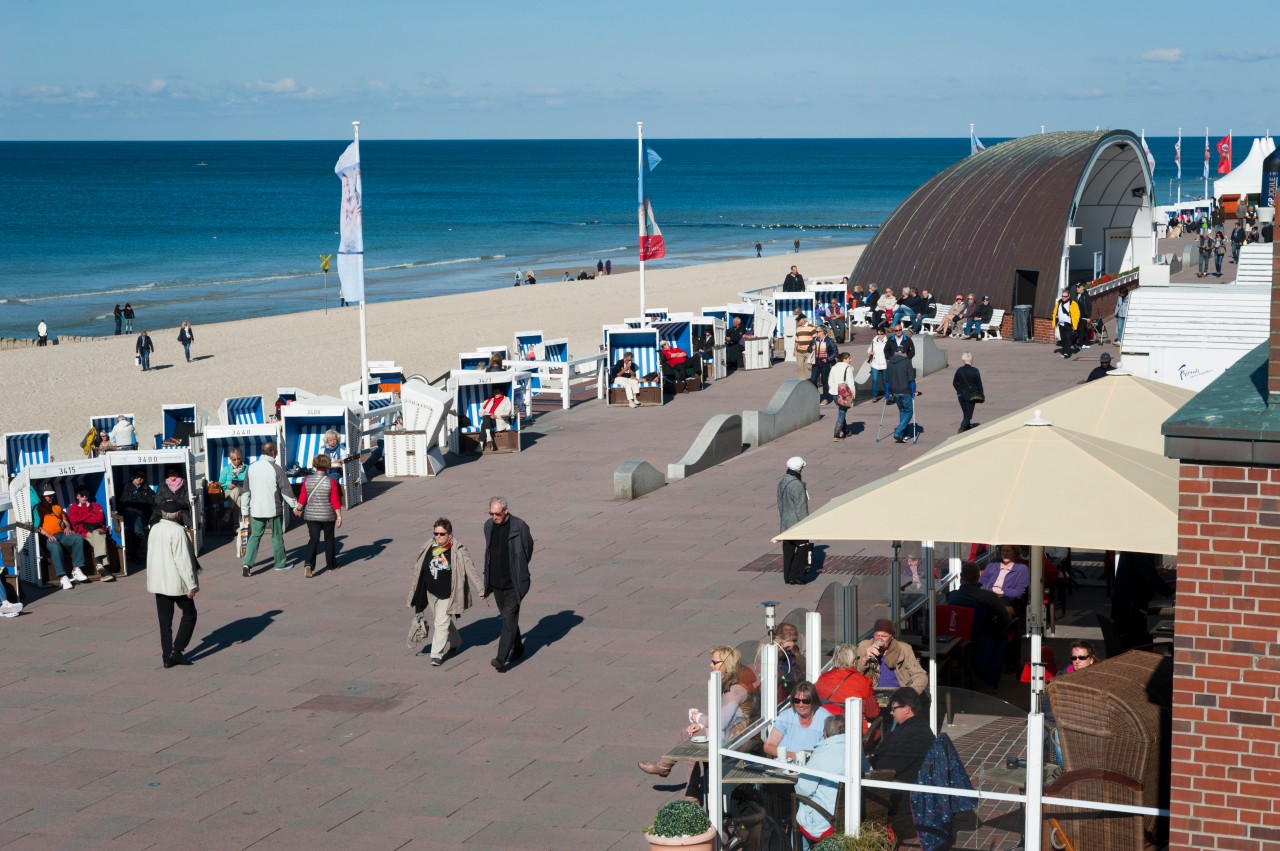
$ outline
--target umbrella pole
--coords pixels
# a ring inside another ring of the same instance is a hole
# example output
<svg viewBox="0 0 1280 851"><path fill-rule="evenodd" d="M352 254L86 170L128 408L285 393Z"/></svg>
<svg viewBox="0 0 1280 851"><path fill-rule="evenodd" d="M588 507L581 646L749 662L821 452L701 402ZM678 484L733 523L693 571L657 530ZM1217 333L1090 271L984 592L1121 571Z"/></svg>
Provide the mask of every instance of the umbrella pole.
<svg viewBox="0 0 1280 851"><path fill-rule="evenodd" d="M1030 632L1031 695L1027 729L1026 822L1024 838L1026 848L1040 848L1044 757L1044 717L1042 711L1042 697L1044 689L1044 672L1042 654L1044 598L1043 593L1043 567L1044 551L1042 546L1031 546L1030 583L1027 621Z"/></svg>

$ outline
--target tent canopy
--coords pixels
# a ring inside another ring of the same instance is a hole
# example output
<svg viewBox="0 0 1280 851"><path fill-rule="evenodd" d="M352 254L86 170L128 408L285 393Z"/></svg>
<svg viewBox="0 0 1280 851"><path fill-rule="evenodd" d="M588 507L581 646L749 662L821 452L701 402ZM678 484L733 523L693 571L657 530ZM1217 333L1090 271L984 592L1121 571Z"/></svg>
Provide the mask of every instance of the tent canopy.
<svg viewBox="0 0 1280 851"><path fill-rule="evenodd" d="M1265 159L1276 147L1274 140L1268 136L1260 139L1255 138L1248 156L1227 175L1214 181L1214 198L1221 198L1227 194L1254 195L1261 193L1263 163Z"/></svg>
<svg viewBox="0 0 1280 851"><path fill-rule="evenodd" d="M1104 378L1073 387L969 431L951 437L904 468L953 453L989 437L1021 428L1024 422L1036 413L1056 426L1156 454L1162 454L1165 447L1160 425L1195 395L1194 391L1142 378L1117 370Z"/></svg>
<svg viewBox="0 0 1280 851"><path fill-rule="evenodd" d="M837 498L773 540L882 540L897 539L955 541L1163 553L1177 553L1178 464L1175 460L1048 424L1030 424L979 440L965 449L909 467ZM1063 484L1085 481L1103 500L1076 499L1074 492L1064 492Z"/></svg>

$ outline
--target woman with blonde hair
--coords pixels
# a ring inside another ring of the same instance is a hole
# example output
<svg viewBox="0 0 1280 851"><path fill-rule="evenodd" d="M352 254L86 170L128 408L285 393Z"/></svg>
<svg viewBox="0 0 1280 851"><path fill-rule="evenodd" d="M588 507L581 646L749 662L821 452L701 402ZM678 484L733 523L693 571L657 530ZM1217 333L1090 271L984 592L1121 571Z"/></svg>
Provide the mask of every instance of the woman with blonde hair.
<svg viewBox="0 0 1280 851"><path fill-rule="evenodd" d="M821 675L815 683L817 693L825 708L834 715L844 715L846 700L851 697L861 697L864 720L864 731L879 714L879 709L870 679L856 668L857 648L851 644L839 644L833 649L831 668Z"/></svg>
<svg viewBox="0 0 1280 851"><path fill-rule="evenodd" d="M746 677L747 669L742 666L740 652L735 648L724 646L714 646L709 651L711 671L720 671L722 676L721 735L727 737L740 722L750 719L754 703L751 699L751 692L743 679L754 680L754 676ZM689 725L684 729L685 736L708 735L708 719L706 714L695 707L688 710ZM643 761L637 764L646 773L666 777L675 764L674 760L664 757L658 761Z"/></svg>

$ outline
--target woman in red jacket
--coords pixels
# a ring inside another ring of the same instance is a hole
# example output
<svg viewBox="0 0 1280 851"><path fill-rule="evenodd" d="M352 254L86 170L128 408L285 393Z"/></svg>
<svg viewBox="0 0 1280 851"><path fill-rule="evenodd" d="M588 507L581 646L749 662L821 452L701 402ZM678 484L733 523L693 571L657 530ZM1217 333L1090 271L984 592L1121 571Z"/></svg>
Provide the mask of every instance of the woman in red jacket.
<svg viewBox="0 0 1280 851"><path fill-rule="evenodd" d="M104 511L101 505L90 500L90 494L86 488L82 487L76 490L76 503L68 508L68 522L73 532L81 536L91 546L97 574L102 581L113 581L114 577L108 568L109 561L108 548Z"/></svg>
<svg viewBox="0 0 1280 851"><path fill-rule="evenodd" d="M863 732L878 715L879 711L870 679L856 669L857 652L855 645L841 644L835 647L832 654L832 667L818 678L815 684L818 695L826 709L833 714L843 714L845 702L850 697L862 698L862 709L864 717Z"/></svg>

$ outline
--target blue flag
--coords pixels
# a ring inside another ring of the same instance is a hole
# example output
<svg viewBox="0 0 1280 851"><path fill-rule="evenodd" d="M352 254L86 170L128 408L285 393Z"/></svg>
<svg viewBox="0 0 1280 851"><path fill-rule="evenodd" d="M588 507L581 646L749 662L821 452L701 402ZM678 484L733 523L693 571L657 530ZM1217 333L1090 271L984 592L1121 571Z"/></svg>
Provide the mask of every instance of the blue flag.
<svg viewBox="0 0 1280 851"><path fill-rule="evenodd" d="M646 156L649 170L651 171L655 169L661 161L661 159L652 148L646 147Z"/></svg>

